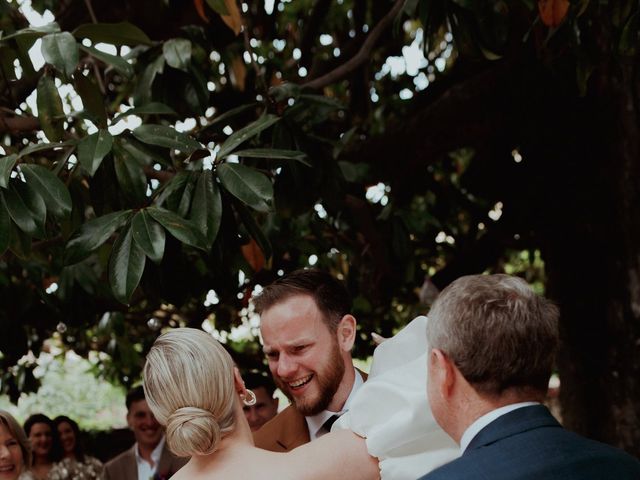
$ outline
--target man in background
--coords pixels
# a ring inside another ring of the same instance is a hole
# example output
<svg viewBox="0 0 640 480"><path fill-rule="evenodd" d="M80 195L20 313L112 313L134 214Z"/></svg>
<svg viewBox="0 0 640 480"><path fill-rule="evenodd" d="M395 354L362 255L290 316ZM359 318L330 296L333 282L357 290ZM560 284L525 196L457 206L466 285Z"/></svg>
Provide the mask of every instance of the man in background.
<svg viewBox="0 0 640 480"><path fill-rule="evenodd" d="M276 388L274 382L268 375L258 372L250 372L242 376L246 386L245 387L253 391L256 397L256 403L251 406L244 405L243 410L252 431L256 431L268 421L275 417L278 412L279 399L273 396Z"/></svg>
<svg viewBox="0 0 640 480"><path fill-rule="evenodd" d="M460 445L462 457L424 476L421 480L460 480L465 479L526 480L538 479L553 480L640 479L640 462L618 449L579 436L562 428L542 403L546 393L558 343L558 309L550 302L535 294L523 279L506 275L474 275L460 278L443 290L430 311L427 326L427 340L430 350L428 358L428 397L434 417L443 429Z"/></svg>
<svg viewBox="0 0 640 480"><path fill-rule="evenodd" d="M292 403L253 435L257 447L273 451L285 452L313 440L327 433L335 420L349 408L349 400L365 380L365 376L353 366L351 353L356 333L356 320L350 312L351 299L344 285L328 273L317 270L298 270L269 284L254 300L256 312L262 317L260 326L264 352L267 358L270 370L277 387L290 399Z"/></svg>
<svg viewBox="0 0 640 480"><path fill-rule="evenodd" d="M103 480L147 480L154 478L168 479L188 461L173 455L165 444L164 430L155 418L147 403L142 385L131 390L126 396L127 416L127 424L132 431L136 441L132 447L105 464L103 474Z"/></svg>

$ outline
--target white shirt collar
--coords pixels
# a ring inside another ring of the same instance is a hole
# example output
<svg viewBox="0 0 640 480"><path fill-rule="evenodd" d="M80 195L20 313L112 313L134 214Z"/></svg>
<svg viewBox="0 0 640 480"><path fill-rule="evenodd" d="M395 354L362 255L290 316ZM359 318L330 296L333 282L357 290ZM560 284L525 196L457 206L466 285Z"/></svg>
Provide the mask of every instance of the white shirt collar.
<svg viewBox="0 0 640 480"><path fill-rule="evenodd" d="M355 377L354 384L350 393L341 411L337 412L333 412L328 410L325 410L313 416L306 416L305 418L310 435L310 440L315 440L326 433L322 428L322 426L331 416L336 414L341 415L347 411L348 411L351 401L355 393L363 384L363 379L359 371L354 366Z"/></svg>
<svg viewBox="0 0 640 480"><path fill-rule="evenodd" d="M138 472L138 479L145 480L153 476L157 469L165 442L165 436L163 435L160 441L151 453L151 458L153 462L153 466L150 465L149 462L141 457L138 444L136 442L134 450Z"/></svg>
<svg viewBox="0 0 640 480"><path fill-rule="evenodd" d="M514 410L525 407L540 404L537 402L522 402L518 403L507 405L491 411L475 420L465 431L460 440L460 444L461 454L465 451L475 436L485 427L500 417Z"/></svg>

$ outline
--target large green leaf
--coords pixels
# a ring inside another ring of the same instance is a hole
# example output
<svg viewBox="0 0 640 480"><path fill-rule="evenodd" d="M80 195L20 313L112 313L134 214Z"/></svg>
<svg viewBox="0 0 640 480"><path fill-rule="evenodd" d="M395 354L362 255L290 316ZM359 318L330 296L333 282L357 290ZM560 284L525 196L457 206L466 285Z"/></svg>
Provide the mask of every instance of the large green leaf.
<svg viewBox="0 0 640 480"><path fill-rule="evenodd" d="M114 212L91 220L81 225L74 233L68 242L65 250L64 263L68 265L80 262L86 258L96 249L111 237L128 219L131 215L131 209L124 211Z"/></svg>
<svg viewBox="0 0 640 480"><path fill-rule="evenodd" d="M240 164L226 164L218 165L217 174L223 186L234 196L246 204L257 210L265 212L270 210L269 202L273 199L273 186L270 180L263 174L253 169Z"/></svg>
<svg viewBox="0 0 640 480"><path fill-rule="evenodd" d="M114 117L113 122L114 124L126 117L132 115L157 114L170 115L177 116L176 112L165 104L158 102L150 102L148 104L133 108L126 111Z"/></svg>
<svg viewBox="0 0 640 480"><path fill-rule="evenodd" d="M176 238L186 244L205 250L206 248L206 238L191 221L185 219L170 211L154 207L148 207L147 212Z"/></svg>
<svg viewBox="0 0 640 480"><path fill-rule="evenodd" d="M36 225L36 229L35 236L42 238L45 236L46 206L44 200L32 187L30 183L22 182L14 182L13 187L29 211Z"/></svg>
<svg viewBox="0 0 640 480"><path fill-rule="evenodd" d="M160 263L164 254L165 244L165 230L144 210L140 210L133 218L131 224L134 240L143 250L148 257L155 263Z"/></svg>
<svg viewBox="0 0 640 480"><path fill-rule="evenodd" d="M114 161L115 171L118 182L122 190L129 200L136 203L140 203L146 198L147 184L147 179L142 166L128 151L121 147L117 140L113 145Z"/></svg>
<svg viewBox="0 0 640 480"><path fill-rule="evenodd" d="M181 189L184 189L186 184L191 178L192 172L182 171L177 173L174 177L162 186L157 192L157 197L155 201L157 206L162 206L169 197L173 194Z"/></svg>
<svg viewBox="0 0 640 480"><path fill-rule="evenodd" d="M148 144L171 148L190 154L197 150L202 148L201 144L191 137L168 126L150 124L146 124L139 127L133 131L133 135L141 141Z"/></svg>
<svg viewBox="0 0 640 480"><path fill-rule="evenodd" d="M29 210L21 198L12 187L3 191L5 204L11 218L22 231L30 235L34 235L39 230Z"/></svg>
<svg viewBox="0 0 640 480"><path fill-rule="evenodd" d="M292 150L273 149L261 148L257 148L255 149L248 149L235 151L234 154L240 157L257 158L274 159L295 160L307 166L311 167L311 164L305 160L307 155L304 152Z"/></svg>
<svg viewBox="0 0 640 480"><path fill-rule="evenodd" d="M122 22L120 23L107 23L85 24L78 27L73 31L73 35L78 39L86 38L90 39L94 44L102 42L115 45L151 45L152 43L148 36L138 27L128 22Z"/></svg>
<svg viewBox="0 0 640 480"><path fill-rule="evenodd" d="M113 143L113 138L107 130L101 130L82 139L78 145L78 159L80 163L87 171L92 177L100 165L104 157L111 151Z"/></svg>
<svg viewBox="0 0 640 480"><path fill-rule="evenodd" d="M201 173L196 184L192 202L190 218L199 229L205 234L207 242L207 247L210 248L216 237L220 227L222 215L222 202L219 189L213 178L212 171L208 170Z"/></svg>
<svg viewBox="0 0 640 480"><path fill-rule="evenodd" d="M78 45L74 37L68 32L48 34L42 38L41 52L45 61L53 66L59 71L63 73L68 79L73 74L78 63L79 59L79 54Z"/></svg>
<svg viewBox="0 0 640 480"><path fill-rule="evenodd" d="M72 201L68 190L62 181L51 172L44 167L37 165L26 165L22 164L20 168L30 186L42 197L47 206L47 210L55 216L63 216L69 214L72 209Z"/></svg>
<svg viewBox="0 0 640 480"><path fill-rule="evenodd" d="M80 45L79 48L92 56L105 63L114 67L119 72L128 78L132 77L134 73L133 66L121 57L106 53L91 47Z"/></svg>
<svg viewBox="0 0 640 480"><path fill-rule="evenodd" d="M48 34L58 32L60 31L60 26L55 22L42 26L25 28L17 31L9 35L2 37L2 40L5 41L11 39L20 40L26 40L30 41L29 47L34 43L36 39L40 38Z"/></svg>
<svg viewBox="0 0 640 480"><path fill-rule="evenodd" d="M248 232L254 239L264 254L266 260L268 260L272 255L272 248L268 239L256 222L251 213L243 204L236 202L234 205L240 217Z"/></svg>
<svg viewBox="0 0 640 480"><path fill-rule="evenodd" d="M75 144L75 140L69 140L62 142L53 142L47 143L31 144L24 148L17 154L17 158L29 155L36 152L45 150L62 148L66 146L71 146Z"/></svg>
<svg viewBox="0 0 640 480"><path fill-rule="evenodd" d="M64 134L63 126L64 122L64 113L61 100L53 78L43 75L38 82L37 87L37 101L38 117L40 121L41 127L50 142L62 141Z"/></svg>
<svg viewBox="0 0 640 480"><path fill-rule="evenodd" d="M81 72L77 72L74 77L76 89L82 100L84 110L90 114L91 119L99 128L107 128L107 115L104 103L104 96L95 82L90 77L92 75L86 76Z"/></svg>
<svg viewBox="0 0 640 480"><path fill-rule="evenodd" d="M10 216L5 204L3 196L0 190L0 255L4 254L7 249L9 245L10 237L11 221Z"/></svg>
<svg viewBox="0 0 640 480"><path fill-rule="evenodd" d="M132 136L126 135L118 135L118 144L132 156L139 163L144 166L149 166L155 163L158 163L167 167L173 167L170 157L166 154L166 150L149 145L139 141Z"/></svg>
<svg viewBox="0 0 640 480"><path fill-rule="evenodd" d="M155 60L147 65L142 76L136 85L134 99L136 104L145 104L150 102L151 100L152 87L157 74L163 73L165 62L164 56L159 55Z"/></svg>
<svg viewBox="0 0 640 480"><path fill-rule="evenodd" d="M216 157L221 159L232 153L234 149L247 140L255 136L280 120L280 117L268 114L262 116L257 120L230 135L224 143Z"/></svg>
<svg viewBox="0 0 640 480"><path fill-rule="evenodd" d="M15 165L18 157L15 153L4 157L0 158L0 187L7 188L9 181L11 172Z"/></svg>
<svg viewBox="0 0 640 480"><path fill-rule="evenodd" d="M186 39L178 38L167 40L163 45L163 54L168 65L174 68L188 72L188 66L191 60L192 48L191 41Z"/></svg>
<svg viewBox="0 0 640 480"><path fill-rule="evenodd" d="M113 247L109 263L109 279L111 288L115 298L123 304L127 304L139 283L143 273L146 261L146 257L142 248L134 241L131 226L129 223L120 233Z"/></svg>

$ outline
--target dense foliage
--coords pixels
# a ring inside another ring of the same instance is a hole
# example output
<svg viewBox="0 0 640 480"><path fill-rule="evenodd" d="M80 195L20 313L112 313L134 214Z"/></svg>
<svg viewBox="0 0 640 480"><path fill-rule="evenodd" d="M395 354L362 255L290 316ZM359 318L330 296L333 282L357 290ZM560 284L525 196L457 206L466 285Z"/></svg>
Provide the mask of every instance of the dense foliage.
<svg viewBox="0 0 640 480"><path fill-rule="evenodd" d="M13 397L36 386L33 361L49 338L80 353L103 352L97 374L125 385L137 379L143 354L163 326L203 324L225 333L252 316L248 300L255 288L294 268L313 265L329 269L348 283L362 334L356 355L369 354L368 331L387 335L426 308L437 291L461 274L516 269L531 281L544 282L541 261L547 265L548 291L564 308L566 356L560 366L563 385L580 385L576 405L603 383L614 367L620 379L631 375L615 365L593 362L587 355L602 337L632 345L639 326L627 295L618 310L605 306L616 295L612 286L594 309L598 288L582 285L587 251L626 252L623 260L608 259L608 265L628 262L637 227L627 228L638 192L622 184L636 172L637 135L637 82L639 7L636 1L341 0L252 1L218 0L73 1L32 0L32 8L56 20L44 26L30 27L18 2L0 1L0 130L4 155L0 160L0 247L2 390ZM230 343L242 364L259 361L258 345ZM618 273L609 268L594 274L606 284ZM634 398L627 385L614 387L623 399ZM581 294L590 300L573 312L569 308ZM41 54L45 65L34 67L29 50ZM575 406L578 427L586 412ZM608 235L624 239L625 247L615 244Z"/></svg>

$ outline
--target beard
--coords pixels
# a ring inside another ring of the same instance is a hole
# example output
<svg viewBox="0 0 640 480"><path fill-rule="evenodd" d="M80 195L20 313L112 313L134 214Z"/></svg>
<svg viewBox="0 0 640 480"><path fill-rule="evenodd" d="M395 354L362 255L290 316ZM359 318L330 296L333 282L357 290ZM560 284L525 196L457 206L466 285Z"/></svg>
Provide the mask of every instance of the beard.
<svg viewBox="0 0 640 480"><path fill-rule="evenodd" d="M298 411L305 416L313 416L325 410L331 402L342 381L345 371L345 367L339 347L337 343L333 343L333 345L326 363L313 374L318 385L319 394L312 397L306 396L296 398L295 396L291 395L288 385L280 380L279 378L275 378L275 382L280 389L287 397Z"/></svg>

